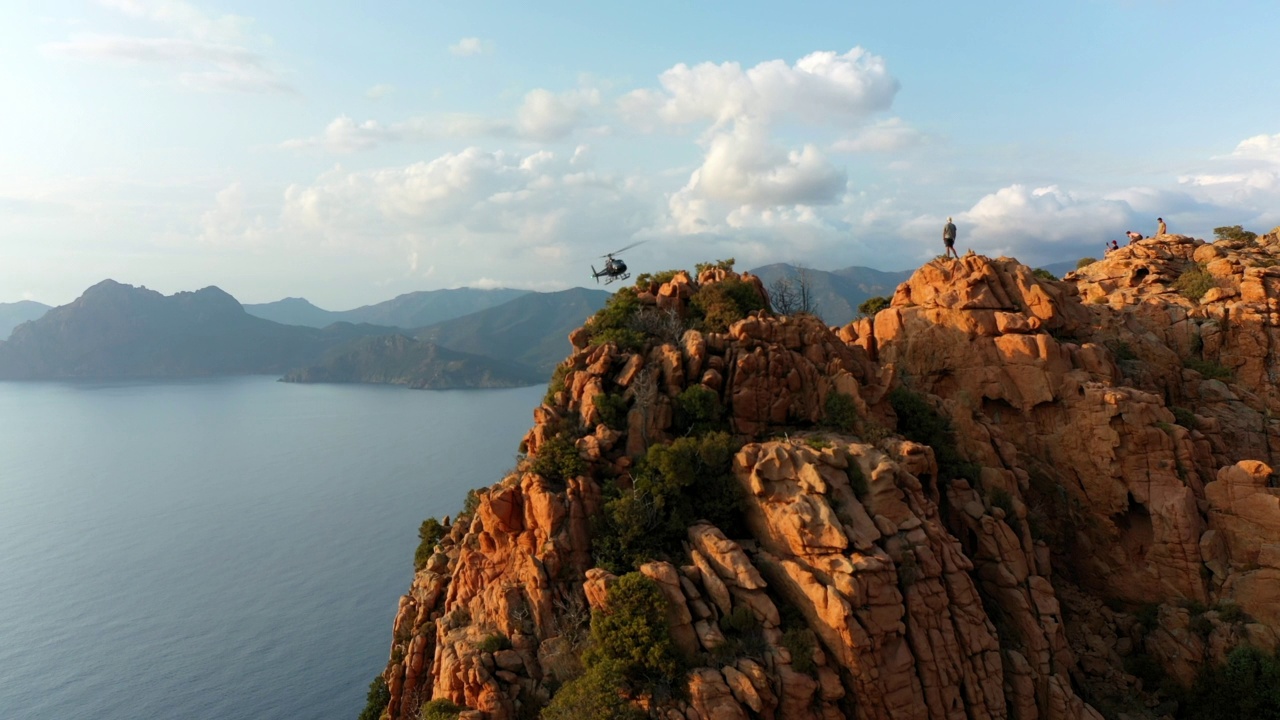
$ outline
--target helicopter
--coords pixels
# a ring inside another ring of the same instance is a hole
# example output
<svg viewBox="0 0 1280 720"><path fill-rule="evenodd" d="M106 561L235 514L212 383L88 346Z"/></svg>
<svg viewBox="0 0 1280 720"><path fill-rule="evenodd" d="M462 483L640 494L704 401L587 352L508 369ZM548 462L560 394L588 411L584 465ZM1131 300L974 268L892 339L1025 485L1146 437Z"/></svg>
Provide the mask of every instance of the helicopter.
<svg viewBox="0 0 1280 720"><path fill-rule="evenodd" d="M598 271L592 266L593 277L599 282L603 276L606 285L616 280L626 280L631 276L627 271L627 264L620 258L613 257L622 252L630 249L645 241L639 241L607 254L600 256L607 259L604 267Z"/></svg>

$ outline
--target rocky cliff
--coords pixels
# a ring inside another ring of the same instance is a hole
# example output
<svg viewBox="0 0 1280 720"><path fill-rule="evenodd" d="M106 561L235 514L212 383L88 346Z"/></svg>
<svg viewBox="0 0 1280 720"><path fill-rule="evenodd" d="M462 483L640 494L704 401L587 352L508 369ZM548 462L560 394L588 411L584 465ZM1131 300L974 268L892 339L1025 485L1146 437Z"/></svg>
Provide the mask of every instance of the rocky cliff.
<svg viewBox="0 0 1280 720"><path fill-rule="evenodd" d="M765 294L759 279L721 267L641 278L579 331L524 442L520 465L453 520L425 528L417 572L395 618L383 718L623 717L638 712L673 720L760 718L1073 718L1186 716L1196 700L1184 690L1242 646L1275 651L1280 617L1280 501L1270 463L1280 441L1277 331L1280 309L1280 238L1273 233L1248 244L1162 236L1126 247L1055 282L1012 260L973 256L927 263L898 288L888 308L840 328L754 309ZM659 598L658 621L635 609L646 591Z"/></svg>

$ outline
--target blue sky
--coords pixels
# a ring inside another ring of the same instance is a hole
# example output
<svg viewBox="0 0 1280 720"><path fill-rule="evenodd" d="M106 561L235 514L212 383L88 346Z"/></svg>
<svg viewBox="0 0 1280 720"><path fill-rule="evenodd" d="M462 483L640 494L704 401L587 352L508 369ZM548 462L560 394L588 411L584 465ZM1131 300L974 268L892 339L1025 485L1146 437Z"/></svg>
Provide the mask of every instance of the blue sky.
<svg viewBox="0 0 1280 720"><path fill-rule="evenodd" d="M1280 57L1269 50L1269 32L1280 25L1280 3L1081 0L1071 3L947 2L717 3L262 3L171 0L8 2L0 10L0 160L0 302L28 298L61 305L104 277L169 292L218 285L248 303L301 295L329 309L345 309L410 291L465 286L559 289L587 283L594 256L641 240L625 257L635 270L656 270L733 256L741 267L788 261L828 270L857 264L891 270L915 267L940 252L940 225L954 216L963 248L1040 264L1092 254L1130 228L1149 234L1163 215L1173 231L1205 237L1224 223L1264 232L1280 223Z"/></svg>

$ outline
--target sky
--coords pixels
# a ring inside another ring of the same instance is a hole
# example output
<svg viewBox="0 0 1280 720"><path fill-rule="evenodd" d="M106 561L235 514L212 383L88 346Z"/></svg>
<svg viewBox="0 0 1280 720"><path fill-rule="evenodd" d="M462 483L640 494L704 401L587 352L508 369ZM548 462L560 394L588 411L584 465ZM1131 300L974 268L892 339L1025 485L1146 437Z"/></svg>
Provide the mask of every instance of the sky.
<svg viewBox="0 0 1280 720"><path fill-rule="evenodd" d="M467 286L554 290L594 284L589 271L605 253L640 242L622 255L635 273L733 257L742 269L783 261L826 270L858 265L887 270L913 269L941 252L941 225L954 217L960 248L1037 265L1095 255L1130 228L1151 235L1161 215L1171 231L1211 239L1213 227L1238 224L1261 233L1280 224L1280 59L1268 33L1280 25L1280 2L1129 0L918 2L469 2L292 3L233 0L10 0L0 13L0 303L28 299L58 306L105 278L171 293L217 285L247 304L300 296L333 311L374 303L408 292Z"/></svg>

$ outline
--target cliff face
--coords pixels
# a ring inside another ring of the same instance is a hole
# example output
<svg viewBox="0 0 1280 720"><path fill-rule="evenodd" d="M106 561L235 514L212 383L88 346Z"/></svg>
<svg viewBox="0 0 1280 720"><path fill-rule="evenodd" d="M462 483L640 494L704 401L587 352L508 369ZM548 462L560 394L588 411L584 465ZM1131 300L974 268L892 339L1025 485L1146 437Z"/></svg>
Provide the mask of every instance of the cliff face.
<svg viewBox="0 0 1280 720"><path fill-rule="evenodd" d="M737 514L723 527L695 520L682 530L679 548L637 565L662 591L671 642L689 662L686 693L630 693L630 701L664 718L1046 718L1157 717L1173 711L1154 677L1164 673L1182 685L1242 644L1273 651L1280 623L1280 502L1269 463L1280 435L1274 335L1280 288L1280 238L1270 235L1248 245L1163 236L1125 248L1055 283L1012 260L973 256L932 262L914 273L879 314L833 330L814 318L754 313L719 332L684 330L710 287L762 289L757 278L714 269L639 286L631 299L649 332L643 344L603 342L602 318L569 336L575 349L525 440L526 460L452 524L419 569L395 619L386 718L416 718L424 701L445 698L466 707L463 718L532 718L558 687L579 674L589 612L607 613L616 576L603 568L605 517L616 517L617 498L647 492L651 451L700 432L689 418L690 389L714 397L736 447L726 472L740 492ZM734 635L744 616L759 634L749 648ZM705 514L713 517L713 490L706 489Z"/></svg>

